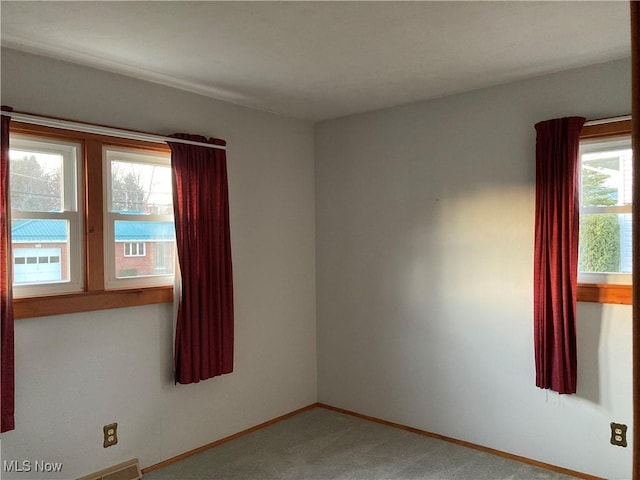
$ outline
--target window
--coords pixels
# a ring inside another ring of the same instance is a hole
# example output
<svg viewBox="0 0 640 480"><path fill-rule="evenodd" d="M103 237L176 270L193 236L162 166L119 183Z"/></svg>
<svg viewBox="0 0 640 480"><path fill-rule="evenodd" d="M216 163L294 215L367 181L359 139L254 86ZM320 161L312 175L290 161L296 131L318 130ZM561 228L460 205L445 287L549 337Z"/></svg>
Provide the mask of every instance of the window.
<svg viewBox="0 0 640 480"><path fill-rule="evenodd" d="M107 263L106 288L121 288L144 285L157 285L172 283L175 243L171 181L170 155L145 151L117 148L109 146L103 149L107 197L105 213L105 242L110 246L106 253ZM158 270L154 267L159 263L168 267Z"/></svg>
<svg viewBox="0 0 640 480"><path fill-rule="evenodd" d="M146 256L145 249L145 243L141 242L123 242L124 257L131 257ZM120 249L117 245L118 242L116 240L116 255L118 254ZM118 268L116 265L116 271Z"/></svg>
<svg viewBox="0 0 640 480"><path fill-rule="evenodd" d="M79 190L82 169L80 160L82 149L79 143L49 139L39 139L15 135L10 137L10 180L12 247L14 259L14 293L15 297L81 291L83 287L83 257L81 196ZM53 264L49 260L52 255L59 260ZM69 255L72 251L78 254Z"/></svg>
<svg viewBox="0 0 640 480"><path fill-rule="evenodd" d="M630 120L611 124L588 126L583 128L580 149L580 226L578 280L579 284L578 300L606 303L631 303L632 250L631 246L632 228L632 166L631 129Z"/></svg>
<svg viewBox="0 0 640 480"><path fill-rule="evenodd" d="M10 194L13 268L14 313L16 318L23 318L172 301L173 270L175 253L170 167L170 151L168 146L153 143L12 122L10 129Z"/></svg>

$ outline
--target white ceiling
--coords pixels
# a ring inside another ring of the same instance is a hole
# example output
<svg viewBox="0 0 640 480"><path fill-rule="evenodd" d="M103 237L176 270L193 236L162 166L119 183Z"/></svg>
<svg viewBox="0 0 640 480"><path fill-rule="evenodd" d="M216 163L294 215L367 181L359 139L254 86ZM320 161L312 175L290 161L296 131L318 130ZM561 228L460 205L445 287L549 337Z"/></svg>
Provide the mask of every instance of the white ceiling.
<svg viewBox="0 0 640 480"><path fill-rule="evenodd" d="M0 5L2 46L79 63L191 91L254 108L315 121L433 98L553 72L630 56L629 2L156 2L36 2L2 1Z"/></svg>

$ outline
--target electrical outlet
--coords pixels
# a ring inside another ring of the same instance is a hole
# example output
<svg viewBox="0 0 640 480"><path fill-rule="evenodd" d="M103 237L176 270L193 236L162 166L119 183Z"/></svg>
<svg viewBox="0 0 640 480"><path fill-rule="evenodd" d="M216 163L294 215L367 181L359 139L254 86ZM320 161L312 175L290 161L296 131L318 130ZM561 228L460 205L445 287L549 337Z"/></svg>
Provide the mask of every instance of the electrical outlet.
<svg viewBox="0 0 640 480"><path fill-rule="evenodd" d="M103 427L104 439L103 447L106 448L113 445L117 444L117 422L112 424L106 425Z"/></svg>
<svg viewBox="0 0 640 480"><path fill-rule="evenodd" d="M626 432L627 434L627 425L612 422L610 425L611 427L611 435L610 444L618 446L627 447Z"/></svg>

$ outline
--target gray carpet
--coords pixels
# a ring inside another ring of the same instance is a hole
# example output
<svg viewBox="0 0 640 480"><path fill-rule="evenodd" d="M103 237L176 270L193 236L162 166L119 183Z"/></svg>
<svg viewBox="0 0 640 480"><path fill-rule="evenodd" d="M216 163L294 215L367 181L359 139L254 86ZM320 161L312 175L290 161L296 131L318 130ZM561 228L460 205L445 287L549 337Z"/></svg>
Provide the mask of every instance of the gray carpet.
<svg viewBox="0 0 640 480"><path fill-rule="evenodd" d="M415 479L438 480L528 480L549 479L558 480L574 478L450 443L321 408L316 408L145 475L143 480L270 480L331 479L350 480Z"/></svg>

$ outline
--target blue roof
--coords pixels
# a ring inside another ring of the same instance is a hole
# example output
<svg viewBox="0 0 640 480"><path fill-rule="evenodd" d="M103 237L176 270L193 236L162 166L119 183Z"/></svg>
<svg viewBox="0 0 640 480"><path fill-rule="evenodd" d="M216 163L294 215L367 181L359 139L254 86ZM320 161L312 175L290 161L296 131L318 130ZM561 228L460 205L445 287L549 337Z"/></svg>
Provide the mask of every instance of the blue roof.
<svg viewBox="0 0 640 480"><path fill-rule="evenodd" d="M115 221L115 241L150 241L175 240L175 231L173 222L156 222L134 221Z"/></svg>
<svg viewBox="0 0 640 480"><path fill-rule="evenodd" d="M21 243L36 242L64 242L67 238L66 220L47 220L19 219L17 220L12 220L12 241Z"/></svg>
<svg viewBox="0 0 640 480"><path fill-rule="evenodd" d="M34 219L17 219L12 221L12 241L18 243L45 242L65 242L67 238L66 220ZM115 241L163 241L175 239L174 222L119 221L115 221Z"/></svg>

